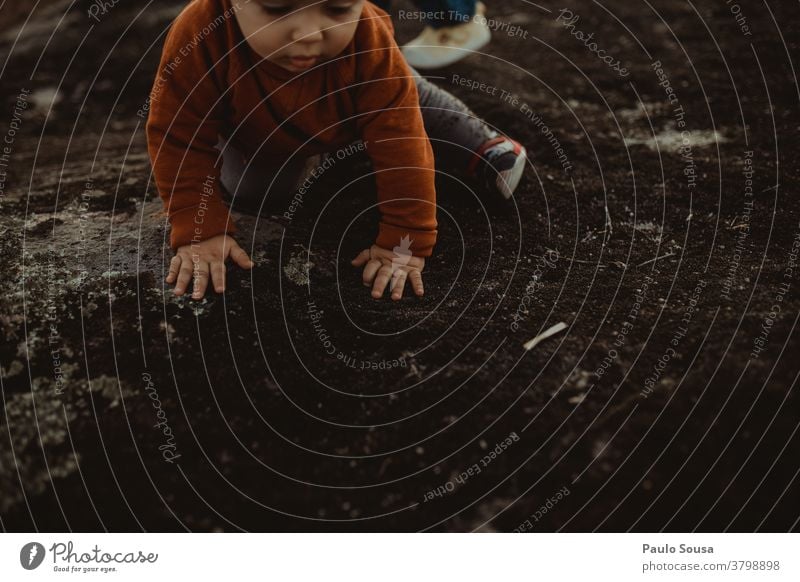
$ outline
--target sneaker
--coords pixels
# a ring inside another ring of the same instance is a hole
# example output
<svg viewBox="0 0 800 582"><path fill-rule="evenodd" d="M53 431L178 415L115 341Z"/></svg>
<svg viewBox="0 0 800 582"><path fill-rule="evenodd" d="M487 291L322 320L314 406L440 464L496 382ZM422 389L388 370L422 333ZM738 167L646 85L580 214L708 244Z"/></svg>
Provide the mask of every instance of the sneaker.
<svg viewBox="0 0 800 582"><path fill-rule="evenodd" d="M421 69L432 69L448 66L466 57L471 53L484 47L490 41L491 33L485 18L477 19L473 18L464 23L435 29L427 25L419 36L402 47L402 51L409 65L414 68ZM476 15L484 16L485 6L479 2L476 6Z"/></svg>
<svg viewBox="0 0 800 582"><path fill-rule="evenodd" d="M492 194L501 196L505 200L511 198L523 175L527 158L526 150L521 144L505 136L499 136L485 142L475 153L468 167L468 175L478 180L483 187Z"/></svg>

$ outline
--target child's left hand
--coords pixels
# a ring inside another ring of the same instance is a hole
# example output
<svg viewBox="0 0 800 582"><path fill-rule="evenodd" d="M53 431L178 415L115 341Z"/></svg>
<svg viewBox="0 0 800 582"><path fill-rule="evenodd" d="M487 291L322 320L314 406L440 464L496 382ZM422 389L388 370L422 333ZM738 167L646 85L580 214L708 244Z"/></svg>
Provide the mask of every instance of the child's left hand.
<svg viewBox="0 0 800 582"><path fill-rule="evenodd" d="M407 278L417 296L422 296L424 291L421 272L425 264L425 258L406 255L402 255L373 244L371 248L363 250L358 256L351 261L352 265L358 267L365 265L362 278L365 286L372 286L372 298L381 298L388 283L392 299L399 300L402 296Z"/></svg>

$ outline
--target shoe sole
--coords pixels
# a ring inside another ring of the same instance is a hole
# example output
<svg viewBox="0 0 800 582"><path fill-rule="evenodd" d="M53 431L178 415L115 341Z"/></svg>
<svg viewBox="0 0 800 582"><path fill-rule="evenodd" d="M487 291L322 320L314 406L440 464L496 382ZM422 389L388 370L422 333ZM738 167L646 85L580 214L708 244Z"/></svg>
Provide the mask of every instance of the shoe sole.
<svg viewBox="0 0 800 582"><path fill-rule="evenodd" d="M497 185L499 190L506 200L511 198L519 183L524 173L525 166L527 159L527 152L523 146L512 168L498 175L497 180Z"/></svg>

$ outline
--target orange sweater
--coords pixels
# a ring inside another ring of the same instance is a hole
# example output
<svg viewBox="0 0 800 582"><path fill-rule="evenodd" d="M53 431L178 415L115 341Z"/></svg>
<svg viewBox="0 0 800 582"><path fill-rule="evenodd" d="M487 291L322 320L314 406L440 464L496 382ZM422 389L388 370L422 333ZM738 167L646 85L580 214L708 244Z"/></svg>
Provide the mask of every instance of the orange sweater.
<svg viewBox="0 0 800 582"><path fill-rule="evenodd" d="M416 87L411 72L395 42L389 15L367 1L353 39L339 57L297 76L260 57L245 41L229 0L193 0L177 18L167 36L158 73L150 97L150 110L147 126L148 145L157 187L172 225L171 244L173 248L236 230L221 196L219 180L221 160L216 146L221 135L249 158L282 162L294 153L303 157L336 150L362 138L375 170L381 219L376 244L392 250L405 235L414 240L410 250L417 256L430 256L437 236L433 153L423 125Z"/></svg>

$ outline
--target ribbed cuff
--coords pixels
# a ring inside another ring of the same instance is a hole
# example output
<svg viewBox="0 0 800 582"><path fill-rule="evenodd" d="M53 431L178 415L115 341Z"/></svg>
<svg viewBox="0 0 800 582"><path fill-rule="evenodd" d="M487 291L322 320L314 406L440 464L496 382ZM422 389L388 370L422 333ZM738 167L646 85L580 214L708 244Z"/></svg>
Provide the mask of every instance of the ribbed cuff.
<svg viewBox="0 0 800 582"><path fill-rule="evenodd" d="M437 237L437 230L416 230L400 227L382 222L379 224L379 232L375 244L385 249L392 250L400 255L406 254L410 250L413 256L423 257L427 257L431 256Z"/></svg>
<svg viewBox="0 0 800 582"><path fill-rule="evenodd" d="M231 217L229 208L220 202L219 204L209 204L207 208L196 206L183 209L170 215L169 220L171 225L170 244L173 249L194 243L198 243L221 234L233 235L236 231L236 226Z"/></svg>

